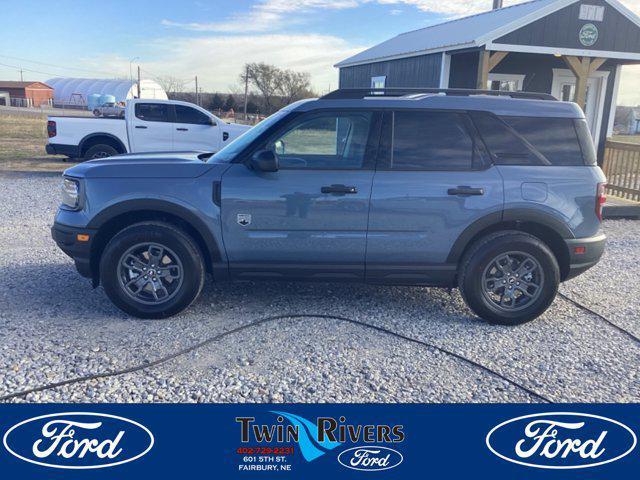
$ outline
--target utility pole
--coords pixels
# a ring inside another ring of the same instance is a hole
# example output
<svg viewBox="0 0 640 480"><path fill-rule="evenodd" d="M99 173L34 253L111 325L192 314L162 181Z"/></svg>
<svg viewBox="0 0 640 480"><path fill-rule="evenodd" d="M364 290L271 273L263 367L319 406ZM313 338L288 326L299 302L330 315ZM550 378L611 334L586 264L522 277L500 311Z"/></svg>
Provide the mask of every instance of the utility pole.
<svg viewBox="0 0 640 480"><path fill-rule="evenodd" d="M137 93L139 99L141 96L141 78L140 67L138 64L137 69Z"/></svg>
<svg viewBox="0 0 640 480"><path fill-rule="evenodd" d="M20 77L22 83L23 80L23 71L24 70L20 69Z"/></svg>
<svg viewBox="0 0 640 480"><path fill-rule="evenodd" d="M195 102L198 106L199 104L199 97L198 82L198 78L196 74L195 79L195 91L196 93Z"/></svg>
<svg viewBox="0 0 640 480"><path fill-rule="evenodd" d="M249 70L249 66L248 64L246 65L245 80L244 103L244 120L246 121L247 117L248 97L248 90Z"/></svg>

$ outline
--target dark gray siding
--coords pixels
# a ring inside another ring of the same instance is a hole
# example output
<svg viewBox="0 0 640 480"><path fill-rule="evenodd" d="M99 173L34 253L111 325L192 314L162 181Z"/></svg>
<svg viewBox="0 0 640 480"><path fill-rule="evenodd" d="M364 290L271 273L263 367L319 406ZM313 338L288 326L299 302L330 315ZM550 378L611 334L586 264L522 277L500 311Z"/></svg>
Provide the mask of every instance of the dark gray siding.
<svg viewBox="0 0 640 480"><path fill-rule="evenodd" d="M611 6L602 0L589 0L573 4L495 40L495 44L509 44L563 48L640 53L640 28ZM591 5L600 5L605 7L604 20L600 22L579 20L580 5L584 3ZM586 47L579 42L579 32L586 23L593 23L598 28L599 34L598 39L592 47ZM499 45L494 49L499 50Z"/></svg>
<svg viewBox="0 0 640 480"><path fill-rule="evenodd" d="M476 89L479 54L478 50L472 52L459 53L451 56L449 84L449 88L455 88Z"/></svg>
<svg viewBox="0 0 640 480"><path fill-rule="evenodd" d="M340 68L340 77L339 84L340 88L371 88L371 77L378 76L386 76L386 87L400 87L411 88L415 87L430 88L437 88L439 85L442 53L433 54L393 60Z"/></svg>

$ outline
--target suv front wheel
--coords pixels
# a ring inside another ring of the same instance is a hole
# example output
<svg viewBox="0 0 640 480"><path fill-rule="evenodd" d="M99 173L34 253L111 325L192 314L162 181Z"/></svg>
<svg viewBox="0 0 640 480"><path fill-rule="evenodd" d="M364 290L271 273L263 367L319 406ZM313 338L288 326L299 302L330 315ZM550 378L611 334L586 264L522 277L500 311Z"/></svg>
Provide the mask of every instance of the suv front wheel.
<svg viewBox="0 0 640 480"><path fill-rule="evenodd" d="M458 282L461 293L469 307L480 317L492 323L515 325L531 321L543 313L552 303L556 295L560 279L559 267L556 258L547 245L536 237L523 232L511 231L504 231L492 234L477 241L466 253L461 263Z"/></svg>
<svg viewBox="0 0 640 480"><path fill-rule="evenodd" d="M115 235L105 248L100 263L100 279L107 295L115 305L127 313L140 318L165 318L183 311L197 298L203 286L205 270L203 259L198 247L189 236L172 225L160 222L143 222L127 227Z"/></svg>

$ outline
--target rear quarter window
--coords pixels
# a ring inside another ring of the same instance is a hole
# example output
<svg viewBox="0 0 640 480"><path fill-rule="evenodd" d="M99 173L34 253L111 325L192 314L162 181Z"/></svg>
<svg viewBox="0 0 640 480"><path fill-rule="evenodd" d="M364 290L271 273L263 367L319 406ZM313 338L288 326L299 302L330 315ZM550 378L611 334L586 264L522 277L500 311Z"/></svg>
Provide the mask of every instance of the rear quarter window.
<svg viewBox="0 0 640 480"><path fill-rule="evenodd" d="M500 117L532 145L535 149L547 159L551 165L562 166L568 166L585 165L582 149L574 119L560 118L516 117L506 117Z"/></svg>

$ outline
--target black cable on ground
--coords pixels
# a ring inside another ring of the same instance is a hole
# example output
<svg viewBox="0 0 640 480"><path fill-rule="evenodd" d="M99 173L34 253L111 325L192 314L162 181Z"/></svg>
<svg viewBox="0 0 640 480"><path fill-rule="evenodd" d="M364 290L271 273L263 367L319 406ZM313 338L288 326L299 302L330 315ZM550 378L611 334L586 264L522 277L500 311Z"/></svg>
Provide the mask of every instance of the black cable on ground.
<svg viewBox="0 0 640 480"><path fill-rule="evenodd" d="M475 361L456 353L430 343L400 334L384 328L346 317L324 314L285 314L265 317L249 323L210 337L196 344L155 360L123 369L93 374L52 383L5 395L0 397L0 401L4 401L25 396L29 394L72 384L98 379L112 377L144 370L167 362L228 336L259 325L278 320L301 318L317 318L338 320L371 329L445 354L486 372L493 376L501 379L518 388L537 400L548 403L554 403L550 399L507 377Z"/></svg>
<svg viewBox="0 0 640 480"><path fill-rule="evenodd" d="M601 314L593 310L589 307L582 304L568 296L562 293L558 292L558 295L567 301L586 312L596 316L609 325L638 343L640 343L640 338L631 332L618 325Z"/></svg>

